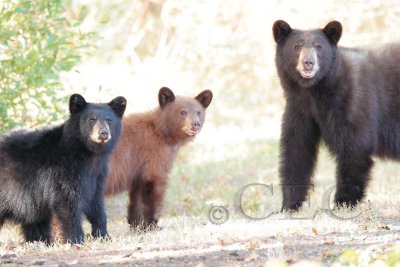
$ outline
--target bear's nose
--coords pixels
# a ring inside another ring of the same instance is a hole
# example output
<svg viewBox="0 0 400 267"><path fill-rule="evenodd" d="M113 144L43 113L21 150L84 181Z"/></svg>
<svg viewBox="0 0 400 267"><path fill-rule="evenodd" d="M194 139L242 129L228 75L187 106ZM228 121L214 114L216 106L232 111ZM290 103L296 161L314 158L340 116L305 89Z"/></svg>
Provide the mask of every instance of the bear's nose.
<svg viewBox="0 0 400 267"><path fill-rule="evenodd" d="M311 57L305 57L303 61L303 66L305 70L311 70L313 68L314 64L314 59Z"/></svg>
<svg viewBox="0 0 400 267"><path fill-rule="evenodd" d="M103 130L102 130L99 135L99 139L104 141L107 140L109 135L107 131Z"/></svg>
<svg viewBox="0 0 400 267"><path fill-rule="evenodd" d="M192 123L192 128L197 129L195 130L199 130L201 126L200 122L198 121L196 121Z"/></svg>

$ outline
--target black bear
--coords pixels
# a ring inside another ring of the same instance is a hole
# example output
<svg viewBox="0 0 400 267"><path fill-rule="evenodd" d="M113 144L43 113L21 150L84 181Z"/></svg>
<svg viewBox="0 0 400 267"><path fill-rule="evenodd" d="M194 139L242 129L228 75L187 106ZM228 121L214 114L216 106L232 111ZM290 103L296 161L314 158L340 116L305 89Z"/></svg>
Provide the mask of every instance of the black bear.
<svg viewBox="0 0 400 267"><path fill-rule="evenodd" d="M101 104L87 103L81 95L75 94L70 97L69 105L70 117L64 124L49 128L41 128L33 130L15 130L5 135L0 138L0 228L6 219L22 224L22 230L26 241L42 241L47 243L51 242L51 220L54 215L58 217L65 239L73 243L80 243L84 241L84 235L81 223L82 215L86 215L92 227L92 236L97 237L107 237L106 215L104 209L103 193L108 170L108 159L119 138L121 130L121 119L126 107L126 100L122 97L117 97L107 104Z"/></svg>
<svg viewBox="0 0 400 267"><path fill-rule="evenodd" d="M377 46L354 48L346 48L338 46L342 31L342 24L333 20L322 29L304 30L292 29L286 21L278 20L273 25L273 36L276 42L276 66L286 100L286 105L282 121L280 174L283 193L283 210L297 210L307 196L317 157L320 141L323 140L337 161L337 175L335 201L337 205L353 206L363 199L373 164L372 155L384 158L400 159L400 70L398 66L400 62L400 44L390 44Z"/></svg>
<svg viewBox="0 0 400 267"><path fill-rule="evenodd" d="M123 131L119 142L110 160L110 170L106 188L106 195L113 195L129 189L130 202L128 208L128 222L133 227L147 228L156 226L163 201L169 174L179 149L194 138L200 131L204 123L206 110L212 100L213 95L210 90L204 90L195 97L177 96L167 87L162 87L158 93L159 107L151 111L143 113L130 114L123 119Z"/></svg>

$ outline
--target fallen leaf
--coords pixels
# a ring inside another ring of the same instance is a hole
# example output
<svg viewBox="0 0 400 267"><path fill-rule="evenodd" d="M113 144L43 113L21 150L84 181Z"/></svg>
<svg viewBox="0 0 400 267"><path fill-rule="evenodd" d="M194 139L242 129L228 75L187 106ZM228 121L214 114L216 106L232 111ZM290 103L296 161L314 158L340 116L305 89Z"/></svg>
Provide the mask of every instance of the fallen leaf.
<svg viewBox="0 0 400 267"><path fill-rule="evenodd" d="M314 228L313 226L312 231L315 235L318 235L318 232L315 226Z"/></svg>
<svg viewBox="0 0 400 267"><path fill-rule="evenodd" d="M226 244L225 240L221 238L217 238L218 242L221 246L226 245Z"/></svg>
<svg viewBox="0 0 400 267"><path fill-rule="evenodd" d="M259 248L260 245L258 240L251 240L247 245L247 249L252 250Z"/></svg>
<svg viewBox="0 0 400 267"><path fill-rule="evenodd" d="M331 237L327 237L329 238L326 238L324 242L323 241L322 245L334 245L335 243L335 242Z"/></svg>
<svg viewBox="0 0 400 267"><path fill-rule="evenodd" d="M257 253L253 251L254 252L251 252L246 258L245 256L244 262L248 262L253 261L258 259L258 255Z"/></svg>

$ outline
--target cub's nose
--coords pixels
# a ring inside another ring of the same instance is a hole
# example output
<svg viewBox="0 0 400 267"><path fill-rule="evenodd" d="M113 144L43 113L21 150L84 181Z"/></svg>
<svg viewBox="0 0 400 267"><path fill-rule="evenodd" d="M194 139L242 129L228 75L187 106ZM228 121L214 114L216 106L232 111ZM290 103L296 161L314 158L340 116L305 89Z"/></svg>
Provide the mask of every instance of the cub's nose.
<svg viewBox="0 0 400 267"><path fill-rule="evenodd" d="M197 129L195 130L199 130L201 127L201 125L199 121L196 121L192 123L192 128Z"/></svg>
<svg viewBox="0 0 400 267"><path fill-rule="evenodd" d="M315 63L313 58L311 57L305 57L303 60L303 66L305 70L312 70L313 66L314 68L314 63Z"/></svg>
<svg viewBox="0 0 400 267"><path fill-rule="evenodd" d="M104 130L102 130L99 134L99 140L105 141L108 140L109 135L108 131Z"/></svg>

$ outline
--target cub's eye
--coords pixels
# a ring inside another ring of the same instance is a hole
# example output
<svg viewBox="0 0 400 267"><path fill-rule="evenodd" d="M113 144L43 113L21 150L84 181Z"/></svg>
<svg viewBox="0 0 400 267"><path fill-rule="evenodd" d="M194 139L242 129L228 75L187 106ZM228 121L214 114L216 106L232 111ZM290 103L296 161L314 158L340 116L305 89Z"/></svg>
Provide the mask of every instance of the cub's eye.
<svg viewBox="0 0 400 267"><path fill-rule="evenodd" d="M187 116L187 111L183 110L181 112L180 110L180 115L183 116Z"/></svg>
<svg viewBox="0 0 400 267"><path fill-rule="evenodd" d="M316 44L314 45L317 50L322 50L322 48L323 48L321 44Z"/></svg>
<svg viewBox="0 0 400 267"><path fill-rule="evenodd" d="M112 123L112 119L111 118L107 118L105 119L108 124L111 124Z"/></svg>
<svg viewBox="0 0 400 267"><path fill-rule="evenodd" d="M296 44L294 47L295 50L297 51L301 49L302 48L301 44Z"/></svg>
<svg viewBox="0 0 400 267"><path fill-rule="evenodd" d="M201 111L197 111L196 113L198 117L199 116L201 115Z"/></svg>
<svg viewBox="0 0 400 267"><path fill-rule="evenodd" d="M91 118L90 117L89 122L91 125L96 124L94 123L98 120L95 118Z"/></svg>

